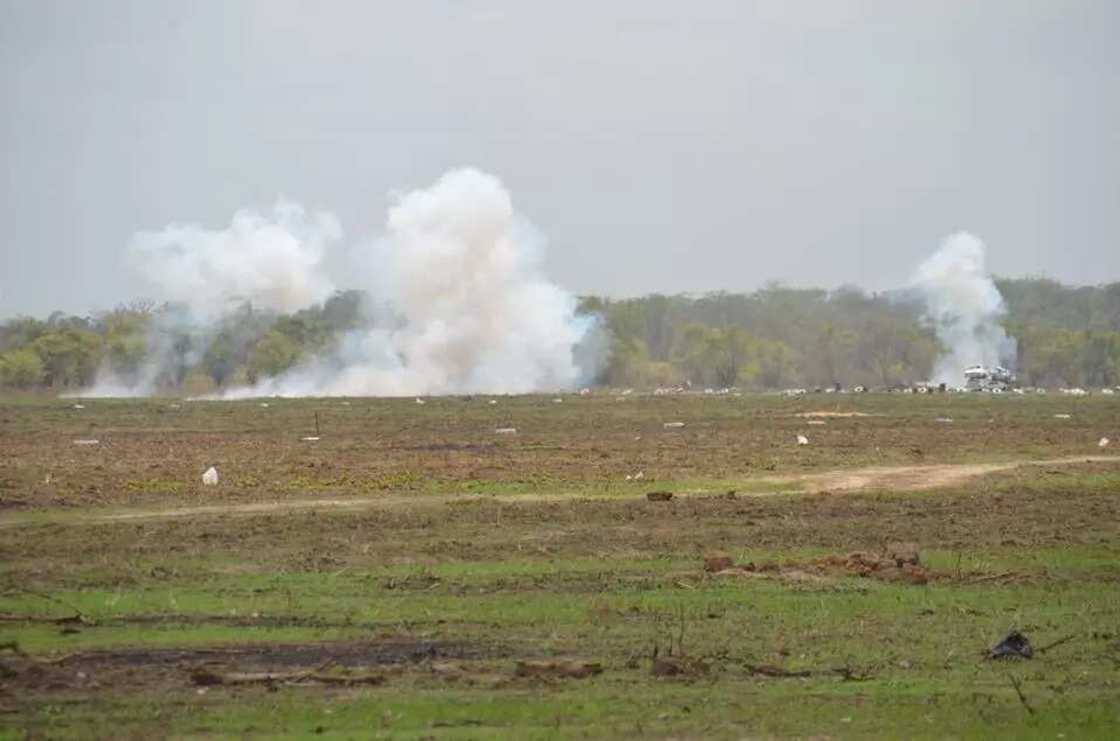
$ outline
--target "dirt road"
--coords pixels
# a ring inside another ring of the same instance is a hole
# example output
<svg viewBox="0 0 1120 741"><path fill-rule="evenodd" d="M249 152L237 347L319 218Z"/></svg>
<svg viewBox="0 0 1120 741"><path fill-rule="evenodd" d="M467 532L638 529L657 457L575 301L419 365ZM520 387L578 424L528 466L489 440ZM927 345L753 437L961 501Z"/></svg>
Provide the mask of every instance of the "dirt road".
<svg viewBox="0 0 1120 741"><path fill-rule="evenodd" d="M434 506L485 498L491 501L521 502L566 500L576 496L588 498L586 494L561 493L482 495L474 494L384 496L375 498L304 499L238 504L219 504L167 509L139 509L130 511L38 513L0 516L0 530L36 524L101 524L233 515L253 515L317 510L322 511L364 510L387 507ZM796 484L798 489L744 494L748 496L773 496L792 493L883 491L918 491L958 485L970 479L990 474L1009 471L1025 466L1056 466L1090 462L1120 462L1120 456L1078 456L1054 459L1024 460L996 463L943 464L847 469L789 477L752 479L750 483L773 482L776 487ZM711 494L707 491L680 492L682 496Z"/></svg>

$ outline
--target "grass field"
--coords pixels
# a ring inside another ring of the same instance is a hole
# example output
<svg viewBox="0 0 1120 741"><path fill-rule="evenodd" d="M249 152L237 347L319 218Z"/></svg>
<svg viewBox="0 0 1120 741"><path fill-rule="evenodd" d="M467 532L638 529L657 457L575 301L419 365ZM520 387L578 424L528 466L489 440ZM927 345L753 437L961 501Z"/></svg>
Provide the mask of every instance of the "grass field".
<svg viewBox="0 0 1120 741"><path fill-rule="evenodd" d="M487 397L415 400L107 401L15 398L0 402L0 737L306 736L351 738L756 737L972 737L1113 738L1120 723L1120 455L1120 401L1113 397L902 395L593 396ZM1034 659L988 660L985 652L1014 628L1028 635ZM219 486L202 487L200 475L211 464L220 472ZM673 492L670 501L648 501L653 491Z"/></svg>

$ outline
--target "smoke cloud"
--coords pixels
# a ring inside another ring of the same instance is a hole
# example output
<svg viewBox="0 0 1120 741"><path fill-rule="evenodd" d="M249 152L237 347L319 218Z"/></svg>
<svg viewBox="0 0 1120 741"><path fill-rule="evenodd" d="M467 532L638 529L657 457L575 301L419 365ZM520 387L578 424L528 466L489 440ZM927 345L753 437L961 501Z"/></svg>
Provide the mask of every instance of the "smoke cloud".
<svg viewBox="0 0 1120 741"><path fill-rule="evenodd" d="M945 239L938 250L920 265L911 283L912 288L924 302L926 318L933 326L944 350L934 366L933 381L958 386L964 385L963 369L972 365L1015 367L1016 344L1005 332L999 321L1007 314L1004 300L985 267L986 246L978 237L966 232L959 232Z"/></svg>
<svg viewBox="0 0 1120 741"><path fill-rule="evenodd" d="M299 205L282 200L274 206L270 217L248 210L237 211L228 229L209 230L197 225L171 225L160 231L138 233L130 246L135 266L166 301L186 306L195 317L213 318L246 301L260 308L284 312L296 310L326 299L335 289L322 270L326 247L341 238L342 231L337 219L326 212L309 214Z"/></svg>
<svg viewBox="0 0 1120 741"><path fill-rule="evenodd" d="M540 262L545 244L540 234L515 213L510 195L497 178L471 168L449 171L430 187L400 195L388 212L385 236L365 244L361 251L366 269L358 279L369 296L362 326L339 334L331 344L282 374L223 392L225 398L260 396L411 395L467 393L517 393L570 389L592 377L604 358L595 317L577 315L575 297L544 278ZM183 336L193 353L185 362L201 360L219 332L223 315L243 304L273 312L289 312L315 305L336 292L323 267L326 251L343 236L337 219L326 213L309 214L298 205L281 201L268 216L248 211L238 212L227 230L177 225L135 237L131 250L138 269L179 311L161 313L153 325L146 368L132 380L105 373L89 395L146 395L152 393L172 362L183 365Z"/></svg>

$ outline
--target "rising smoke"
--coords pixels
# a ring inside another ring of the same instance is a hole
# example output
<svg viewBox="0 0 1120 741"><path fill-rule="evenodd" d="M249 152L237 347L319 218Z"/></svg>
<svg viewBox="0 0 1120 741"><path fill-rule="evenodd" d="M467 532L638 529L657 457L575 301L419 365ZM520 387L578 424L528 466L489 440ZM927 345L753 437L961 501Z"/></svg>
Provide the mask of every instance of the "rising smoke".
<svg viewBox="0 0 1120 741"><path fill-rule="evenodd" d="M1002 296L985 267L986 247L980 239L966 232L959 232L945 239L938 250L920 265L910 285L924 303L926 318L932 325L943 348L934 368L932 381L960 387L964 382L963 369L972 365L1015 367L1016 344L1005 332L1000 322L1006 313L1006 307Z"/></svg>
<svg viewBox="0 0 1120 741"><path fill-rule="evenodd" d="M363 247L369 270L363 284L378 312L370 313L364 326L340 336L331 348L276 377L225 392L225 397L509 393L570 389L593 375L602 356L591 349L598 333L594 317L577 316L575 298L543 277L539 261L545 244L539 234L514 212L510 195L497 178L470 168L448 172L429 188L404 194L389 211L385 235ZM297 205L280 203L270 217L239 211L228 230L213 231L194 226L176 226L136 237L133 250L139 270L166 298L183 307L169 328L162 319L154 326L148 370L129 383L106 374L92 392L116 395L149 394L166 370L168 337L188 334L201 353L216 335L216 319L233 307L247 303L266 310L289 312L320 302L335 290L323 267L325 251L342 236L337 220L328 214L309 215Z"/></svg>

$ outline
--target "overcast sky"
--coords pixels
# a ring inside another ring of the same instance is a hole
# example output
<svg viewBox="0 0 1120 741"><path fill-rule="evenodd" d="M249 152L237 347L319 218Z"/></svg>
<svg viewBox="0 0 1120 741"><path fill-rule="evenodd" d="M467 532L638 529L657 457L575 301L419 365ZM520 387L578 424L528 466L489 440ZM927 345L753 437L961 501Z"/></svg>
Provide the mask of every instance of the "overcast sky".
<svg viewBox="0 0 1120 741"><path fill-rule="evenodd" d="M991 269L1002 275L1047 275L1076 284L1120 279L1120 1L1067 0L820 2L588 1L205 2L0 0L0 314L92 311L150 292L127 265L126 248L133 233L181 220L221 228L241 206L267 208L280 195L337 214L350 240L379 233L391 192L427 185L449 167L471 165L500 176L512 192L515 206L548 237L547 273L573 292L611 294L752 289L772 280L827 288L850 282L878 290L902 284L945 234L967 228L988 242Z"/></svg>

